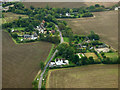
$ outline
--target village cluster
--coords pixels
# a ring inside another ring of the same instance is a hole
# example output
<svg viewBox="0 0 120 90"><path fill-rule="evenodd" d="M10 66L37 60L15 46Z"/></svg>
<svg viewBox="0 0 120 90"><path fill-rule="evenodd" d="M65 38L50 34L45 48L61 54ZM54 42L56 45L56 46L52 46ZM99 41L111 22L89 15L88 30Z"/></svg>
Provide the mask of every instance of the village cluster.
<svg viewBox="0 0 120 90"><path fill-rule="evenodd" d="M40 25L33 29L36 31L32 31L31 35L30 32L25 32L25 30L19 30L12 28L11 31L12 35L13 33L17 33L18 37L18 40L19 38L21 42L25 40L37 40L39 38L39 34L41 34L41 33L45 35L46 33L47 35L47 32L51 33L53 35L53 37L56 31L51 29L52 30L47 30L44 26L45 21L43 20L40 24ZM38 32L38 33L37 34L37 32Z"/></svg>

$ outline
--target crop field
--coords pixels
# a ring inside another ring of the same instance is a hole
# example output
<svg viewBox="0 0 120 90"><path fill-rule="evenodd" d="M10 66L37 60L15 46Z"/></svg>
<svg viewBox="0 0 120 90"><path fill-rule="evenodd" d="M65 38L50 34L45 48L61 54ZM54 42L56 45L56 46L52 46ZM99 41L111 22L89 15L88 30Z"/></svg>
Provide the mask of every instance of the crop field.
<svg viewBox="0 0 120 90"><path fill-rule="evenodd" d="M29 16L25 15L16 14L9 12L5 13L2 14L4 14L4 18L2 18L2 23L10 22L19 18L20 15L22 18L27 18Z"/></svg>
<svg viewBox="0 0 120 90"><path fill-rule="evenodd" d="M100 38L102 39L100 40L107 44L112 46L113 48L117 50L118 48L118 11L108 11L104 12L98 12L92 13L96 16L95 17L89 18L71 19L61 19L67 21L68 25L72 28L74 34L85 34L85 35L90 33L90 31L94 31L95 33L99 34Z"/></svg>
<svg viewBox="0 0 120 90"><path fill-rule="evenodd" d="M11 38L8 34L8 33L3 31L2 38L3 41L2 46L2 82L3 80L2 84L3 88L32 88L32 82L40 69L40 65L39 67L40 61L45 61L47 58L51 49L52 45L52 44L45 42L38 42L23 44L15 44Z"/></svg>
<svg viewBox="0 0 120 90"><path fill-rule="evenodd" d="M98 58L95 54L96 53L85 53L85 56L88 58L92 56L94 60L95 59L99 59Z"/></svg>
<svg viewBox="0 0 120 90"><path fill-rule="evenodd" d="M87 0L84 0L84 2L39 2L40 3L36 2L26 2L22 3L28 8L32 5L32 6L37 7L43 8L47 6L48 4L49 7L53 7L64 8L78 8L82 6L88 6L98 4L103 5L107 7L112 6L117 3L115 2L85 2Z"/></svg>
<svg viewBox="0 0 120 90"><path fill-rule="evenodd" d="M47 81L46 88L117 88L118 86L118 65L110 65L96 64L97 65L80 66L82 67L69 68L63 69L51 70L49 71Z"/></svg>

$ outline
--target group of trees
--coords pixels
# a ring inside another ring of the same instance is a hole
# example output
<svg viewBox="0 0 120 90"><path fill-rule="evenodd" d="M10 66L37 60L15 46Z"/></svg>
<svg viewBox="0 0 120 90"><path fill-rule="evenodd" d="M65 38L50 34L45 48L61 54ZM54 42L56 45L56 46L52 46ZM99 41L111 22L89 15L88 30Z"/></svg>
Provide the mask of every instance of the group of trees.
<svg viewBox="0 0 120 90"><path fill-rule="evenodd" d="M60 38L57 36L53 36L55 37L50 36L49 34L45 36L42 32L40 35L39 33L39 40L44 41L45 41L57 44L60 43Z"/></svg>
<svg viewBox="0 0 120 90"><path fill-rule="evenodd" d="M73 62L74 64L79 65L83 65L92 64L96 64L101 63L99 59L98 60L94 60L93 57L91 57L87 58L86 56L84 57L79 58L79 56L77 55L75 55L75 51L73 47L72 47L67 43L63 43L57 46L59 47L57 47L58 53L55 55L57 56L55 57L60 56Z"/></svg>
<svg viewBox="0 0 120 90"><path fill-rule="evenodd" d="M99 35L95 34L92 30L88 36L89 39L91 40L95 39L93 40L99 40L100 39Z"/></svg>
<svg viewBox="0 0 120 90"><path fill-rule="evenodd" d="M93 5L89 7L87 7L88 11L93 12L97 12L104 11L105 10L105 6L103 5L95 4L93 7Z"/></svg>

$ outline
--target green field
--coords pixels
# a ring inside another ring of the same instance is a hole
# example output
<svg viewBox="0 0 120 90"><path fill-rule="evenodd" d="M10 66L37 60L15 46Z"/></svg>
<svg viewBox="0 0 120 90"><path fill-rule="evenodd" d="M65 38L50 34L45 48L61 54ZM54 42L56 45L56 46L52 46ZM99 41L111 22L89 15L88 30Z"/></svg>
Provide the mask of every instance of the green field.
<svg viewBox="0 0 120 90"><path fill-rule="evenodd" d="M107 65L101 64L97 64L95 65L90 65L78 67L73 68L59 69L50 70L48 74L47 82L46 87L47 88L117 88L118 86L118 65Z"/></svg>
<svg viewBox="0 0 120 90"><path fill-rule="evenodd" d="M105 56L108 57L113 58L117 58L118 57L118 53L105 53Z"/></svg>

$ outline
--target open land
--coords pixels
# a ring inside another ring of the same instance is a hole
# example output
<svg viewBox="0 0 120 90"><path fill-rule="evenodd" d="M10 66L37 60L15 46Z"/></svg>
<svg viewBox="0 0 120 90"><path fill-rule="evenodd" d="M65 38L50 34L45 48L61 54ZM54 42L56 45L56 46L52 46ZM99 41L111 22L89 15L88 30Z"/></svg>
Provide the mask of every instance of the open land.
<svg viewBox="0 0 120 90"><path fill-rule="evenodd" d="M118 86L118 65L105 65L101 64L97 65L97 64L95 65L91 65L78 67L65 69L50 70L48 75L46 88L117 88Z"/></svg>
<svg viewBox="0 0 120 90"><path fill-rule="evenodd" d="M41 61L45 61L47 57L49 54L50 50L52 46L52 44L45 42L39 42L23 44L15 44L11 38L8 33L3 31L2 38L3 41L2 46L2 77L3 82L2 83L3 88L32 88L32 82L37 74L40 68L39 66L40 62Z"/></svg>
<svg viewBox="0 0 120 90"><path fill-rule="evenodd" d="M116 4L116 2L85 2L85 0L82 2L38 2L40 3L36 2L26 2L22 3L28 8L32 5L32 6L37 7L43 8L47 6L48 4L49 7L53 7L54 9L54 7L61 8L78 8L82 6L89 6L97 4L104 5L106 7L112 6Z"/></svg>
<svg viewBox="0 0 120 90"><path fill-rule="evenodd" d="M5 13L2 14L4 14L4 18L2 18L2 24L7 23L5 22L10 22L17 19L21 16L23 18L27 18L29 16L25 15L16 14L9 12Z"/></svg>
<svg viewBox="0 0 120 90"><path fill-rule="evenodd" d="M90 31L94 31L96 33L100 36L101 40L102 41L107 44L112 46L113 48L117 50L118 48L118 11L107 11L103 12L96 12L92 13L96 16L95 17L89 18L72 19L61 19L67 21L68 25L72 28L74 34L80 34L78 35L84 34L86 35L90 33Z"/></svg>
<svg viewBox="0 0 120 90"><path fill-rule="evenodd" d="M94 60L95 59L99 59L98 58L95 53L85 53L86 57L88 58L92 56Z"/></svg>

